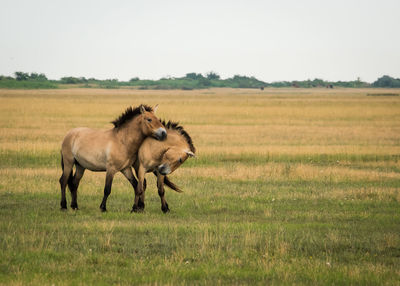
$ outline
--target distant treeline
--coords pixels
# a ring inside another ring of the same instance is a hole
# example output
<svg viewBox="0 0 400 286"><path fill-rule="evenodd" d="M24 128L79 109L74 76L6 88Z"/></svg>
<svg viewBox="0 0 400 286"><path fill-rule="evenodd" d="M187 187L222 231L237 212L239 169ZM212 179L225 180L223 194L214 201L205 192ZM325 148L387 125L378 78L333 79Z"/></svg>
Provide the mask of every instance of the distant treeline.
<svg viewBox="0 0 400 286"><path fill-rule="evenodd" d="M28 89L35 88L56 88L68 86L67 85L91 88L109 88L132 87L140 89L180 89L185 90L202 89L216 87L243 88L250 88L263 89L267 87L286 87L305 88L324 87L328 88L341 87L358 88L373 87L400 88L400 79L391 77L386 75L379 78L373 83L364 82L359 79L352 81L342 81L332 82L318 79L299 81L283 81L268 83L252 77L237 75L223 80L216 72L210 72L204 75L197 73L188 73L183 77L174 77L162 78L158 80L148 80L135 77L127 81L120 81L117 79L111 79L101 80L93 78L77 77L64 77L59 80L48 80L45 74L19 72L15 72L14 77L6 76L0 76L0 88L24 88Z"/></svg>
<svg viewBox="0 0 400 286"><path fill-rule="evenodd" d="M41 89L58 88L57 81L49 81L46 76L42 73L38 74L39 73L30 73L30 74L23 72L14 72L15 77L5 76L0 75L0 88L19 89Z"/></svg>

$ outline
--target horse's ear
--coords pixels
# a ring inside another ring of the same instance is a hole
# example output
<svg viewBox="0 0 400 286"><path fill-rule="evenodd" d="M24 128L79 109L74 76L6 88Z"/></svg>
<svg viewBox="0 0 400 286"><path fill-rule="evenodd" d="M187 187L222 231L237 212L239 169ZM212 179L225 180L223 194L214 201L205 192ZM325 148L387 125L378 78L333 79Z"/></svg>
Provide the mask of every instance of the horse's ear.
<svg viewBox="0 0 400 286"><path fill-rule="evenodd" d="M141 104L139 108L142 115L143 114L146 112L145 107Z"/></svg>
<svg viewBox="0 0 400 286"><path fill-rule="evenodd" d="M158 108L158 104L156 104L153 108L153 113L155 114L156 113Z"/></svg>
<svg viewBox="0 0 400 286"><path fill-rule="evenodd" d="M188 157L192 157L197 158L195 154L194 153L190 151L186 151L186 153L190 156Z"/></svg>

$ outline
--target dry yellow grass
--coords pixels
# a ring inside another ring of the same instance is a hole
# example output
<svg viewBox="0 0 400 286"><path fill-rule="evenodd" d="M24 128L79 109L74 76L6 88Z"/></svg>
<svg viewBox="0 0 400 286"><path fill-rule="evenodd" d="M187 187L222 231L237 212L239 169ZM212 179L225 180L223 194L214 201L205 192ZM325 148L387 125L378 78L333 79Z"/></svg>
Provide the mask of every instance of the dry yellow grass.
<svg viewBox="0 0 400 286"><path fill-rule="evenodd" d="M62 138L68 129L79 126L90 126L96 128L111 128L109 122L117 116L128 106L144 102L151 105L160 104L159 117L180 121L193 137L201 154L228 153L239 154L243 153L302 154L333 154L345 152L360 154L398 154L400 150L399 144L400 124L399 98L391 98L366 96L371 90L353 89L334 90L268 89L264 92L253 90L214 89L203 91L156 91L126 90L67 89L63 90L14 91L0 90L1 135L0 150L43 150L54 151L58 149Z"/></svg>

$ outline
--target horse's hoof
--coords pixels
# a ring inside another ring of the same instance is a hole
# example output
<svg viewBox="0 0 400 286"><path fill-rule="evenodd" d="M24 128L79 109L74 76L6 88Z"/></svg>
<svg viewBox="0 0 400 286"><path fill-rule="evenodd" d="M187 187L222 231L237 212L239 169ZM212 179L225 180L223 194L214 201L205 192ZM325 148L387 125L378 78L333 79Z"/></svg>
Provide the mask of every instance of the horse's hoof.
<svg viewBox="0 0 400 286"><path fill-rule="evenodd" d="M161 207L161 208L163 212L163 213L167 213L171 211L170 210L167 203L166 204L166 205Z"/></svg>
<svg viewBox="0 0 400 286"><path fill-rule="evenodd" d="M106 206L103 202L99 205L101 206L99 207L102 212L106 212L107 211Z"/></svg>
<svg viewBox="0 0 400 286"><path fill-rule="evenodd" d="M134 205L132 208L131 213L135 212L136 213L143 212L144 209L139 207L140 206Z"/></svg>
<svg viewBox="0 0 400 286"><path fill-rule="evenodd" d="M78 210L79 209L77 204L71 204L72 211L73 210Z"/></svg>
<svg viewBox="0 0 400 286"><path fill-rule="evenodd" d="M144 210L145 206L144 202L140 201L138 203L138 209L143 210Z"/></svg>
<svg viewBox="0 0 400 286"><path fill-rule="evenodd" d="M63 211L67 211L67 207L61 207L60 210Z"/></svg>
<svg viewBox="0 0 400 286"><path fill-rule="evenodd" d="M61 207L61 209L65 209L66 211L67 207L67 202L65 201L61 201L60 205Z"/></svg>

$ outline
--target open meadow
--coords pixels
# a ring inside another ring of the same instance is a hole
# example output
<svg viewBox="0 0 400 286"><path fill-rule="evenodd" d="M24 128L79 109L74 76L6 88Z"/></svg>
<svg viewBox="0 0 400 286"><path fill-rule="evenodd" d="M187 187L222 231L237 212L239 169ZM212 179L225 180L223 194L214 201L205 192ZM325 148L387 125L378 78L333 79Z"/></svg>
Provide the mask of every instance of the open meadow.
<svg viewBox="0 0 400 286"><path fill-rule="evenodd" d="M172 285L193 284L208 285L229 284L314 284L356 285L363 284L398 285L400 280L400 96L366 96L375 93L400 93L398 89L273 89L257 90L237 89L175 90L163 91L120 89L76 89L47 90L0 90L0 285L91 285L130 284ZM79 211L71 211L68 192L68 211L60 212L60 144L67 131L75 127L112 128L110 122L120 115L128 105L159 104L158 117L179 121L191 136L197 149L197 159L188 159L181 168L168 177L185 191L181 195L167 188L166 196L171 212L167 214L162 213L154 176L147 174L146 209L144 213L130 213L134 196L131 186L121 173L116 175L106 213L101 213L99 207L103 194L105 174L86 171L78 191Z"/></svg>

